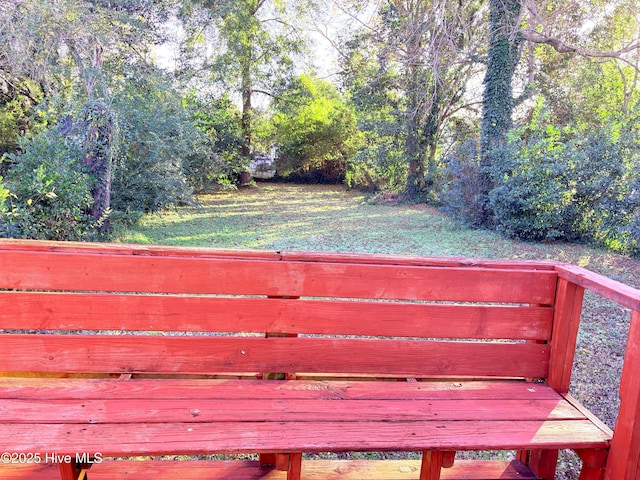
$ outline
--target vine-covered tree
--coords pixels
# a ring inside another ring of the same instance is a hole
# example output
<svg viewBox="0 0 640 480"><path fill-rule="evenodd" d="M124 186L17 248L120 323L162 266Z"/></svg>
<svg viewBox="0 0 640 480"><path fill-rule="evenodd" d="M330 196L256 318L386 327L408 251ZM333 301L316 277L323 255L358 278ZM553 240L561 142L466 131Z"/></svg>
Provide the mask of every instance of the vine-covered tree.
<svg viewBox="0 0 640 480"><path fill-rule="evenodd" d="M612 7L605 3L595 1L560 4L551 0L489 0L489 43L486 73L484 83L483 112L481 126L481 170L482 223L490 224L492 220L487 196L493 187L490 171L506 142L507 134L512 124L513 111L518 102L529 97L535 90L536 45L551 48L555 53L577 57L615 61L619 65L628 65L638 71L637 54L640 49L640 41L638 37L638 5L624 1ZM525 46L529 49L528 77L524 81L524 94L515 99L513 92L515 77ZM622 28L610 28L612 24L626 25Z"/></svg>

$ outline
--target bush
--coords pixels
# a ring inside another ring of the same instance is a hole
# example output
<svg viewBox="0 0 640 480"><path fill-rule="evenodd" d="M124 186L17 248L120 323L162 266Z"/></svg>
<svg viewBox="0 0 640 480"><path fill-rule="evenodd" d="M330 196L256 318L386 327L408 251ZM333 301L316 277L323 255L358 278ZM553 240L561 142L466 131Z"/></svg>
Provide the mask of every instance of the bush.
<svg viewBox="0 0 640 480"><path fill-rule="evenodd" d="M494 189L489 193L497 228L510 236L526 240L590 240L618 251L637 252L639 236L635 227L640 209L638 194L639 172L638 149L640 144L637 132L630 130L622 134L614 127L603 127L595 131L579 130L568 127L561 129L547 125L527 131L528 135L513 136L506 147L500 151L492 170Z"/></svg>
<svg viewBox="0 0 640 480"><path fill-rule="evenodd" d="M280 97L274 106L273 122L279 149L279 156L276 161L276 167L278 174L286 177L319 181L340 182L345 179L348 161L356 151L359 138L356 131L356 122L354 109L346 103L334 86L327 82L305 74L295 78L287 92Z"/></svg>
<svg viewBox="0 0 640 480"><path fill-rule="evenodd" d="M135 219L144 212L156 212L172 204L192 202L193 189L188 180L189 163L200 155L208 155L205 135L195 128L177 93L158 75L148 74L135 78L126 78L113 102L113 107L118 116L120 127L120 143L113 173L111 206L124 218Z"/></svg>
<svg viewBox="0 0 640 480"><path fill-rule="evenodd" d="M451 155L445 159L446 168L444 174L444 191L441 198L444 211L450 214L457 220L466 225L473 227L478 227L482 225L482 216L485 200L482 194L482 183L479 151L477 139L469 139L459 145Z"/></svg>
<svg viewBox="0 0 640 480"><path fill-rule="evenodd" d="M192 113L194 123L197 129L204 134L208 145L206 154L194 155L189 158L188 165L188 181L196 191L205 191L223 188L234 188L239 173L246 170L247 166L240 153L244 141L242 136L241 121L241 113L228 96L198 98L192 94L187 99L188 106Z"/></svg>
<svg viewBox="0 0 640 480"><path fill-rule="evenodd" d="M571 184L571 172L566 145L561 142L556 131L549 130L550 135L540 137L534 136L527 139L512 141L506 146L495 153L492 175L494 187L488 196L497 228L508 236L534 241L566 239L574 239L577 235L575 227L578 215L573 202L574 190Z"/></svg>
<svg viewBox="0 0 640 480"><path fill-rule="evenodd" d="M4 159L12 164L7 175L5 186L0 192L0 236L19 238L59 240L86 240L95 238L96 223L88 213L93 202L90 192L88 176L81 172L82 151L77 139L60 135L54 130L47 130L29 139L21 139L20 146L22 153L5 155Z"/></svg>

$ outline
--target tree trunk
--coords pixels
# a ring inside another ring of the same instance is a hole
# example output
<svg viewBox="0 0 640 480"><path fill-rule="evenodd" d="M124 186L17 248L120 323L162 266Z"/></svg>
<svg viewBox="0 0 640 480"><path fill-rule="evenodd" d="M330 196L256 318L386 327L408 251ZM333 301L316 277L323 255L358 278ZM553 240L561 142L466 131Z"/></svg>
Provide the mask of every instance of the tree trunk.
<svg viewBox="0 0 640 480"><path fill-rule="evenodd" d="M241 125L243 144L242 142L241 153L242 161L248 166L250 162L252 135L251 125L252 121L252 94L251 67L250 62L246 62L243 66L241 91L243 101L242 108Z"/></svg>
<svg viewBox="0 0 640 480"><path fill-rule="evenodd" d="M512 114L514 103L512 88L512 79L520 57L520 48L523 38L519 27L519 23L522 6L522 0L490 0L489 23L489 43L487 69L484 81L484 89L482 119L481 124L481 190L483 209L480 216L484 225L491 224L492 215L489 203L489 194L493 187L490 170L494 162L496 150L505 145L508 132L512 125Z"/></svg>
<svg viewBox="0 0 640 480"><path fill-rule="evenodd" d="M84 108L85 142L84 165L86 170L92 175L91 188L91 193L93 197L93 204L89 213L96 223L100 230L105 231L109 230L108 212L110 208L112 171L113 165L113 152L116 139L117 119L115 114L108 105L101 101L89 101Z"/></svg>

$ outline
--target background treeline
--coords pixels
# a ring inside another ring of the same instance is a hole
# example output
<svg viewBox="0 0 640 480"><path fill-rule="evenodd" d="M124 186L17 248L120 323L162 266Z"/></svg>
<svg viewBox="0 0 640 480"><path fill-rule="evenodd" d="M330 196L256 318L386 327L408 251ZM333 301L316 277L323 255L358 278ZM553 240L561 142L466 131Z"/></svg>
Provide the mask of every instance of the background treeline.
<svg viewBox="0 0 640 480"><path fill-rule="evenodd" d="M144 213L194 201L193 192L235 187L239 173L248 169L253 153L278 146L277 172L284 179L346 183L352 187L395 191L403 200L434 203L468 225L498 229L507 235L530 240L590 240L621 252L640 253L640 9L634 1L462 0L456 2L417 0L360 1L356 0L134 0L8 0L0 4L0 150L5 153L0 170L0 236L39 238L93 239L108 236L113 221L134 221ZM335 51L335 68L312 66L329 62L323 50Z"/></svg>

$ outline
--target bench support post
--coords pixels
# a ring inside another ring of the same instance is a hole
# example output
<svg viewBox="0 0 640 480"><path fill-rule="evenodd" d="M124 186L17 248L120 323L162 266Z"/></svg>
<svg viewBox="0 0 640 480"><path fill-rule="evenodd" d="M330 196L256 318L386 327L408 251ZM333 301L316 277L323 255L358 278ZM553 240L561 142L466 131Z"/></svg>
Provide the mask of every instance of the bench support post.
<svg viewBox="0 0 640 480"><path fill-rule="evenodd" d="M289 454L289 466L287 472L287 480L300 480L301 476L302 452L296 452Z"/></svg>
<svg viewBox="0 0 640 480"><path fill-rule="evenodd" d="M551 341L551 347L552 355L550 361L550 368L547 380L548 385L561 394L567 394L569 389L582 308L584 293L584 288L572 283L565 279L559 278L556 292L556 304L554 310L553 330ZM518 451L517 459L529 466L539 478L554 480L558 457L558 450L531 450L531 451Z"/></svg>
<svg viewBox="0 0 640 480"><path fill-rule="evenodd" d="M420 480L440 480L444 453L440 451L424 451L422 455L422 460L420 476Z"/></svg>
<svg viewBox="0 0 640 480"><path fill-rule="evenodd" d="M620 387L620 394L621 404L612 439L605 477L606 480L640 480L640 311L633 311L632 315L623 368Z"/></svg>
<svg viewBox="0 0 640 480"><path fill-rule="evenodd" d="M61 480L87 480L86 469L81 465L75 462L63 462L59 464L60 468Z"/></svg>

